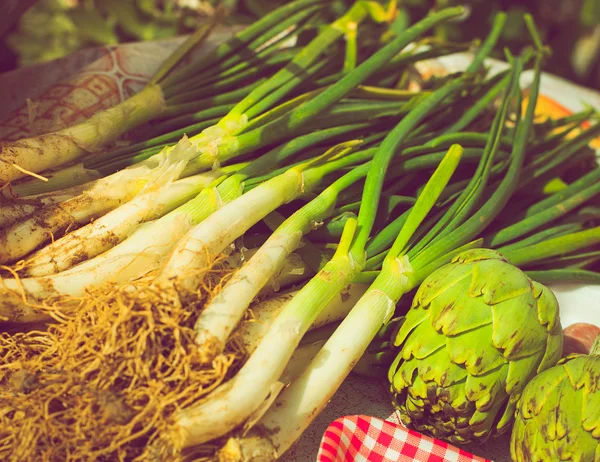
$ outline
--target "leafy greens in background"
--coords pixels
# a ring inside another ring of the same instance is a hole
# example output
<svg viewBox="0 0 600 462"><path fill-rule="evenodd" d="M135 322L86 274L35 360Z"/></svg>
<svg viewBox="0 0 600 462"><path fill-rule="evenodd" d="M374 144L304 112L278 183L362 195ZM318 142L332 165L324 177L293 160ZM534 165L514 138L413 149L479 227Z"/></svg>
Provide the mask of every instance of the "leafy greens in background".
<svg viewBox="0 0 600 462"><path fill-rule="evenodd" d="M82 48L130 41L153 40L190 32L208 16L212 14L217 4L223 4L230 13L228 24L246 24L283 4L284 0L38 0L5 35L2 46L9 51L1 50L0 70L56 59ZM505 46L516 54L528 43L528 35L522 17L525 12L534 16L543 40L554 51L546 66L547 71L584 85L600 89L600 0L398 0L400 13L396 21L396 29L404 29L426 15L428 11L458 4L467 5L471 14L461 21L450 22L438 27L436 33L441 39L463 42L486 35L494 14L501 10L508 12L507 25L496 48L496 56L502 59ZM349 0L332 0L340 5L340 12L349 4Z"/></svg>

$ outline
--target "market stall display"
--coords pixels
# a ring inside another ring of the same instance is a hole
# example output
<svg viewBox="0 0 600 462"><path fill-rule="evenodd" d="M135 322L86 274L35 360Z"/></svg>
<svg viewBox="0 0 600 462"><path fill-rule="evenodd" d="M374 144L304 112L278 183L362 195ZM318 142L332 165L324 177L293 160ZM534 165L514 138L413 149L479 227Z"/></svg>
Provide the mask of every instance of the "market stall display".
<svg viewBox="0 0 600 462"><path fill-rule="evenodd" d="M499 13L487 39L471 46L466 65L451 72L432 69L466 46L427 39L430 29L464 13L460 7L440 10L401 32L389 30L396 6L359 1L338 18L319 0L295 0L179 67L162 73L158 60L145 68L137 89L158 69L169 108L115 143L111 138L52 167L28 157L26 169L4 154L0 160L30 179L6 175L2 193L0 312L4 325L0 379L0 454L22 461L31 458L219 458L229 460L281 458L310 425L352 371L381 377L388 367L397 402L410 426L457 443L486 441L491 433L508 432L524 386L537 374L557 364L564 340L555 297L541 283L571 282L596 284L600 233L597 223L598 170L590 144L599 134L593 109L555 117L539 117L541 70L547 52L528 16L532 46L490 73L486 59L507 21ZM457 383L495 370L494 382L453 388L448 373L434 373L442 345L454 345L446 360ZM35 127L35 113L23 120L15 103L4 133L23 133ZM30 96L42 102L61 86L58 72L56 82ZM523 70L533 64L532 81L524 94ZM98 62L84 66L86 78L99 70ZM461 336L466 345L481 344L481 353L460 345ZM432 305L426 332L422 314ZM18 147L20 134L3 146ZM441 272L452 280L437 287ZM167 50L175 41L147 50ZM412 310L407 306L420 285Z"/></svg>

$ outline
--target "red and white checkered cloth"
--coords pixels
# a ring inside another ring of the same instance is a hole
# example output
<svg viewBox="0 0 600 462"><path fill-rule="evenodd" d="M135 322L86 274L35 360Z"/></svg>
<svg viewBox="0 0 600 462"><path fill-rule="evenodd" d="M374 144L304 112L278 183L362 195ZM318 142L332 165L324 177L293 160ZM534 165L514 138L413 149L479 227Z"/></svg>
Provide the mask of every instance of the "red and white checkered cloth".
<svg viewBox="0 0 600 462"><path fill-rule="evenodd" d="M391 422L368 416L356 415L339 418L330 425L323 436L317 458L318 462L471 462L490 462L489 460L479 457L441 441L424 435Z"/></svg>

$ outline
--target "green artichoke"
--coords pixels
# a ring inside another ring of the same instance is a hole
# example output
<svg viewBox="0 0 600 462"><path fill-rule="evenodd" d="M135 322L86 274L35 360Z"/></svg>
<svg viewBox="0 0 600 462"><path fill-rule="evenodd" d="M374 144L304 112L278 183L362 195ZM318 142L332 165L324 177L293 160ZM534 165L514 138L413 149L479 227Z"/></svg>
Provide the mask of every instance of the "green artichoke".
<svg viewBox="0 0 600 462"><path fill-rule="evenodd" d="M464 252L429 276L419 288L409 312L395 339L395 346L402 346L388 374L395 403L405 424L453 443L466 443L485 440L490 436L506 432L512 423L516 404L526 384L538 373L556 364L561 355L563 339L557 300L552 292L541 284L532 281L520 270L512 265L497 251L477 249Z"/></svg>
<svg viewBox="0 0 600 462"><path fill-rule="evenodd" d="M518 406L511 441L511 456L517 462L542 461L559 461L600 462L600 337L598 337L590 356L578 354L570 355L555 366L535 377L525 388Z"/></svg>

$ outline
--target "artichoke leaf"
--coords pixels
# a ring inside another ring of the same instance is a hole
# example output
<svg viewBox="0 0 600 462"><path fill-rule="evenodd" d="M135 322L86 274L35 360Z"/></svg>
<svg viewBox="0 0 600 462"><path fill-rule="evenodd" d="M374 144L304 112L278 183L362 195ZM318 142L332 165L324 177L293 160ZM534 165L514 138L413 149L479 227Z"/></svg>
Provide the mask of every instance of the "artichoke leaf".
<svg viewBox="0 0 600 462"><path fill-rule="evenodd" d="M394 382L394 378L403 359L401 355L397 354L395 358L391 364L388 370L388 380L392 385Z"/></svg>
<svg viewBox="0 0 600 462"><path fill-rule="evenodd" d="M516 400L518 398L514 395L520 395L527 384L536 374L540 360L540 355L535 353L529 356L513 360L509 362L508 371L505 384L505 388L508 394L514 396Z"/></svg>
<svg viewBox="0 0 600 462"><path fill-rule="evenodd" d="M448 354L454 363L464 365L469 374L476 376L484 374L499 367L507 361L489 340L492 336L493 326L489 324L455 336L448 336L446 342Z"/></svg>
<svg viewBox="0 0 600 462"><path fill-rule="evenodd" d="M502 261L507 262L506 258L500 253L494 250L485 248L478 248L465 251L456 256L452 261L452 263L468 263L486 260L498 260Z"/></svg>
<svg viewBox="0 0 600 462"><path fill-rule="evenodd" d="M503 364L502 366L484 375L477 376L469 375L465 384L464 394L468 399L476 404L476 408L484 411L490 408L493 402L503 395L507 395L503 385L508 373L508 364Z"/></svg>
<svg viewBox="0 0 600 462"><path fill-rule="evenodd" d="M584 430L591 433L594 438L600 440L600 390L586 396L583 406L582 423Z"/></svg>
<svg viewBox="0 0 600 462"><path fill-rule="evenodd" d="M562 368L558 367L546 371L543 376L537 376L530 382L531 386L526 388L520 402L519 407L521 413L525 419L537 418L542 412L543 408L549 406L548 402L551 400L551 396L562 384L566 379L562 372ZM531 393L532 386L536 393Z"/></svg>
<svg viewBox="0 0 600 462"><path fill-rule="evenodd" d="M538 367L538 373L556 365L562 355L564 338L561 325L558 323L547 337L547 343L545 353Z"/></svg>
<svg viewBox="0 0 600 462"><path fill-rule="evenodd" d="M528 356L545 350L547 342L547 331L538 321L535 299L529 291L519 296L492 306L493 332L491 337L493 345L503 352L505 358L512 360Z"/></svg>
<svg viewBox="0 0 600 462"><path fill-rule="evenodd" d="M496 424L496 428L499 434L501 434L508 430L513 422L514 415L515 413L516 403L512 403L509 401L506 406L502 415Z"/></svg>
<svg viewBox="0 0 600 462"><path fill-rule="evenodd" d="M572 386L576 389L580 389L583 388L585 393L589 394L594 392L600 390L600 357L590 357L586 355L578 355L578 356L570 360L563 364L563 367L568 376Z"/></svg>
<svg viewBox="0 0 600 462"><path fill-rule="evenodd" d="M452 289L457 284L463 280L471 276L472 265L458 265L448 264L436 270L422 283L417 292L413 303L422 306L429 306L434 299L442 293Z"/></svg>
<svg viewBox="0 0 600 462"><path fill-rule="evenodd" d="M421 377L417 375L414 379L412 384L406 392L408 397L412 398L413 403L419 403L423 407L429 402L428 397L428 385Z"/></svg>
<svg viewBox="0 0 600 462"><path fill-rule="evenodd" d="M438 391L439 399L443 402L448 403L452 409L452 413L446 413L447 415L452 416L465 417L468 421L468 418L474 409L475 408L475 404L467 398L463 391L466 378L464 380L447 387L442 388Z"/></svg>
<svg viewBox="0 0 600 462"><path fill-rule="evenodd" d="M467 375L465 369L462 367L451 363L447 367L443 374L436 378L436 382L440 387L445 388L458 384L463 383Z"/></svg>
<svg viewBox="0 0 600 462"><path fill-rule="evenodd" d="M403 361L395 374L393 378L393 386L394 390L398 392L402 392L406 388L411 386L415 380L417 376L418 372L419 362L416 358L411 358L411 359Z"/></svg>
<svg viewBox="0 0 600 462"><path fill-rule="evenodd" d="M531 292L531 283L528 277L522 271L508 263L496 260L486 260L478 262L474 265L472 282L469 291L473 296L482 295L486 304L493 305L519 296Z"/></svg>
<svg viewBox="0 0 600 462"><path fill-rule="evenodd" d="M530 460L532 461L537 460L541 461L545 460L549 461L557 459L553 445L545 444L545 437L540 434L533 425L516 425L512 435L518 434L519 444L512 443L512 449L515 454L517 460Z"/></svg>
<svg viewBox="0 0 600 462"><path fill-rule="evenodd" d="M554 391L548 394L545 402L539 413L536 417L539 421L543 423L540 430L543 435L550 441L562 440L566 433L566 429L562 426L560 421L558 418L556 410L560 409L561 402L566 399L565 392L566 389L571 388L567 380L562 380Z"/></svg>
<svg viewBox="0 0 600 462"><path fill-rule="evenodd" d="M477 409L473 414L469 422L470 431L479 439L483 439L489 435L494 427L494 422L498 413L506 407L507 401L507 397L504 399L496 399L490 409L483 411Z"/></svg>
<svg viewBox="0 0 600 462"><path fill-rule="evenodd" d="M451 402L445 401L445 398L451 395L452 391L445 388L438 388L438 397L441 402L441 409L445 416L446 416L450 419L455 419L460 416L459 412L464 412L464 409L457 409L452 406Z"/></svg>
<svg viewBox="0 0 600 462"><path fill-rule="evenodd" d="M404 341L404 345L402 347L401 354L404 359L408 359L412 357L423 359L434 353L446 345L446 337L435 330L429 322L422 322L415 328L410 336Z"/></svg>
<svg viewBox="0 0 600 462"><path fill-rule="evenodd" d="M562 367L565 367L572 363L580 361L585 363L584 369L586 377L586 384L583 388L584 399L582 409L582 423L583 427L586 431L591 433L593 437L600 440L600 358L596 357L582 356L581 359L571 360ZM597 442L600 446L600 441Z"/></svg>
<svg viewBox="0 0 600 462"><path fill-rule="evenodd" d="M547 331L551 332L556 326L560 322L558 306L558 301L553 292L541 284L533 281L534 295L537 300L538 319L539 323L545 326Z"/></svg>
<svg viewBox="0 0 600 462"><path fill-rule="evenodd" d="M456 433L460 432L458 425L451 421L436 421L435 426L438 431L437 434L444 435L444 438L455 444L463 444L469 442L468 440Z"/></svg>
<svg viewBox="0 0 600 462"><path fill-rule="evenodd" d="M557 415L561 430L565 429L565 436L559 440L554 442L555 451L557 455L557 459L586 462L592 460L598 441L589 433L582 431L580 408L583 395L570 388L570 393L566 394L563 399L569 403L569 412L563 408Z"/></svg>
<svg viewBox="0 0 600 462"><path fill-rule="evenodd" d="M600 357L598 356L586 357L586 365L585 367L587 378L586 392L591 393L600 391Z"/></svg>
<svg viewBox="0 0 600 462"><path fill-rule="evenodd" d="M446 348L437 351L425 360L420 361L418 375L426 382L432 382L441 387L446 387L463 381L467 375L467 371L461 366L449 361Z"/></svg>
<svg viewBox="0 0 600 462"><path fill-rule="evenodd" d="M425 321L429 316L429 311L425 308L419 306L410 309L406 316L404 321L401 325L395 337L394 342L394 346L398 347L398 346L402 345L415 328Z"/></svg>
<svg viewBox="0 0 600 462"><path fill-rule="evenodd" d="M470 281L467 279L463 279L450 290L448 290L441 294L432 302L430 307L432 323L435 329L445 334L454 336L479 327L492 323L492 316L490 308L482 303L480 298L471 298L468 292Z"/></svg>
<svg viewBox="0 0 600 462"><path fill-rule="evenodd" d="M543 439L539 434L534 434L533 437L536 443L535 447L537 448L535 454L541 454L542 456L540 462L544 460L548 460L548 461L557 459L556 451L554 442L548 445L544 444ZM543 447L542 451L539 450Z"/></svg>
<svg viewBox="0 0 600 462"><path fill-rule="evenodd" d="M560 444L555 444L557 454L561 460L573 460L576 452L584 451L585 443L585 438L592 436L581 431L583 400L583 393L576 392L573 388L568 386L565 381L565 386L561 388L561 392L562 398L560 402L563 406L562 412L554 412L555 416L557 431L557 435L561 441ZM564 409L564 403L568 403L568 409Z"/></svg>
<svg viewBox="0 0 600 462"><path fill-rule="evenodd" d="M424 403L422 399L411 396L407 396L406 401L406 410L412 418L421 418L423 415L422 409L424 408Z"/></svg>
<svg viewBox="0 0 600 462"><path fill-rule="evenodd" d="M582 388L585 388L588 376L589 369L586 369L586 356L582 355L577 355L570 358L570 360L563 363L562 366L563 372L569 380L570 384L574 389L578 390ZM589 389L585 391L589 391Z"/></svg>

